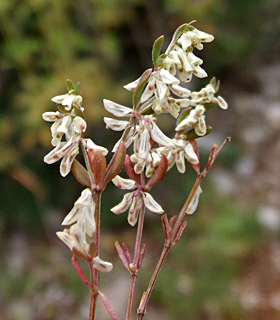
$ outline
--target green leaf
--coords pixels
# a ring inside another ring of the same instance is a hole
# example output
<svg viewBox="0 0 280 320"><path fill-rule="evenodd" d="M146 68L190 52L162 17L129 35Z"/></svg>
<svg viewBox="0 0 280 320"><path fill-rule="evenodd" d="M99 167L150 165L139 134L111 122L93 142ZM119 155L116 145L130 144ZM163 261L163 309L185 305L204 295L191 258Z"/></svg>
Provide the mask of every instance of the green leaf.
<svg viewBox="0 0 280 320"><path fill-rule="evenodd" d="M191 105L190 107L186 108L180 115L177 120L177 122L176 126L178 126L189 114L192 109Z"/></svg>
<svg viewBox="0 0 280 320"><path fill-rule="evenodd" d="M142 75L134 92L133 97L133 106L136 108L139 102L145 86L149 80L152 73L152 69L147 69Z"/></svg>
<svg viewBox="0 0 280 320"><path fill-rule="evenodd" d="M153 63L156 68L157 65L157 61L160 55L160 53L162 46L164 38L163 34L162 36L161 36L154 42L153 46L152 55Z"/></svg>
<svg viewBox="0 0 280 320"><path fill-rule="evenodd" d="M75 90L75 86L73 82L69 79L67 79L66 84L66 85L68 92L74 90Z"/></svg>

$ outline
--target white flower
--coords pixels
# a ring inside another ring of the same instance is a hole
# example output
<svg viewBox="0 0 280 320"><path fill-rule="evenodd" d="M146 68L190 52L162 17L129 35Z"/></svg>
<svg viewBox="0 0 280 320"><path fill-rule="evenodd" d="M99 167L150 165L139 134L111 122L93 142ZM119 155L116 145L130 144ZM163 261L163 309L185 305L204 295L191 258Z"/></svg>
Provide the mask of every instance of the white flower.
<svg viewBox="0 0 280 320"><path fill-rule="evenodd" d="M202 42L208 43L214 40L214 37L210 34L206 33L195 28L193 30L183 33L181 37L177 40L177 43L180 44L185 51L189 50L191 46L201 50L203 49L203 45Z"/></svg>
<svg viewBox="0 0 280 320"><path fill-rule="evenodd" d="M95 208L95 204L92 198L92 194L90 189L88 188L84 190L83 190L80 197L78 199L75 203L73 208L65 218L62 223L62 225L70 225L74 223L78 220L80 216L84 216L85 222L85 231L88 236L92 237L94 233L96 228L94 216Z"/></svg>
<svg viewBox="0 0 280 320"><path fill-rule="evenodd" d="M83 256L83 258L89 260L93 262L93 267L99 271L104 272L110 272L113 267L112 263L103 260L98 256L92 258L90 250L90 245L88 241L86 230L86 226L87 222L83 215L78 218L77 222L73 224L70 228L60 231L56 233L59 238L66 244L75 255L79 254L79 256Z"/></svg>
<svg viewBox="0 0 280 320"><path fill-rule="evenodd" d="M79 134L75 134L77 135L71 137L69 141L65 142L61 142L50 152L44 157L44 162L48 164L51 164L56 162L62 159L62 161L60 165L60 174L64 177L70 172L72 164L75 158L79 152L79 142L81 138Z"/></svg>
<svg viewBox="0 0 280 320"><path fill-rule="evenodd" d="M190 105L196 106L197 105L201 104L212 103L217 104L220 108L225 109L227 109L228 106L226 102L221 96L215 97L216 90L212 84L208 84L208 85L197 92L192 92L191 96L192 98L190 101Z"/></svg>
<svg viewBox="0 0 280 320"><path fill-rule="evenodd" d="M72 110L70 109L74 106L78 106L80 108L81 108L82 98L80 95L71 94L67 93L67 94L56 96L51 99L51 100L57 104L60 104L64 106L66 111Z"/></svg>
<svg viewBox="0 0 280 320"><path fill-rule="evenodd" d="M180 107L183 107L180 103L180 99L176 99L171 95L173 94L178 97L185 98L190 97L191 91L185 88L180 86L180 81L173 75L168 71L164 69L161 69L153 72L147 84L145 89L142 94L140 101L143 104L151 102L150 105L156 114L166 113L170 113L173 117L177 118L179 113ZM134 91L138 83L139 79L138 79L133 82L125 86L125 88L131 91ZM140 108L140 113L143 108Z"/></svg>
<svg viewBox="0 0 280 320"><path fill-rule="evenodd" d="M105 157L108 153L108 149L107 149L104 147L97 145L90 139L83 139L83 143L85 143L85 148L86 146L87 150L93 149L91 150L96 150L100 151Z"/></svg>
<svg viewBox="0 0 280 320"><path fill-rule="evenodd" d="M192 164L198 164L199 162L198 158L191 144L187 141L179 139L173 139L173 144L175 145L171 148L164 147L157 150L159 153L163 154L167 157L168 161L168 170L172 168L175 163L176 163L177 168L180 173L184 173L185 171L185 159Z"/></svg>
<svg viewBox="0 0 280 320"><path fill-rule="evenodd" d="M195 129L196 134L200 136L204 136L206 133L206 127L205 118L204 114L205 110L204 106L200 105L198 105L193 109L192 109L187 117L179 123L175 130L180 131L186 129L187 127L191 127Z"/></svg>
<svg viewBox="0 0 280 320"><path fill-rule="evenodd" d="M143 207L144 206L152 212L155 213L160 214L164 212L162 208L154 199L149 193L144 191L140 188L133 192L127 193L119 204L112 208L111 211L117 214L124 212L129 208L128 221L131 226L135 225L138 219L139 214ZM129 179L125 179L117 176L111 181L119 188L129 190L133 189L138 188L137 184L133 180Z"/></svg>

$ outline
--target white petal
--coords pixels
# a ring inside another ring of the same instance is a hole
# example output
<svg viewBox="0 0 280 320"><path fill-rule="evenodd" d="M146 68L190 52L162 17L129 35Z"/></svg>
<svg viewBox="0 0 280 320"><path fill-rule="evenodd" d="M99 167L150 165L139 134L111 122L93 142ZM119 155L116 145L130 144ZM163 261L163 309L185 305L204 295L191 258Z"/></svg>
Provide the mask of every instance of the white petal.
<svg viewBox="0 0 280 320"><path fill-rule="evenodd" d="M203 42L210 42L214 40L214 36L210 34L204 32L197 29L196 28L196 33L198 38Z"/></svg>
<svg viewBox="0 0 280 320"><path fill-rule="evenodd" d="M219 98L215 98L215 102L217 103L219 107L223 109L227 109L228 107L228 105L226 101L220 96L217 97Z"/></svg>
<svg viewBox="0 0 280 320"><path fill-rule="evenodd" d="M62 95L59 95L52 98L51 101L55 102L57 104L62 104L62 103L66 97L68 95L66 94Z"/></svg>
<svg viewBox="0 0 280 320"><path fill-rule="evenodd" d="M79 117L75 117L73 120L74 127L74 131L78 133L86 132L85 131L87 127L87 124L85 120L83 118Z"/></svg>
<svg viewBox="0 0 280 320"><path fill-rule="evenodd" d="M205 116L203 115L198 117L198 122L196 123L195 130L196 134L200 136L204 136L206 133L206 127Z"/></svg>
<svg viewBox="0 0 280 320"><path fill-rule="evenodd" d="M178 85L172 85L171 87L171 91L176 95L180 97L186 98L190 96L191 95L191 91L186 88L182 87Z"/></svg>
<svg viewBox="0 0 280 320"><path fill-rule="evenodd" d="M106 129L111 129L115 131L123 131L126 127L129 122L128 121L112 119L113 118L104 117L104 121L106 124Z"/></svg>
<svg viewBox="0 0 280 320"><path fill-rule="evenodd" d="M162 208L154 199L149 193L144 192L143 195L144 201L146 208L148 208L151 212L159 214L163 213L165 211Z"/></svg>
<svg viewBox="0 0 280 320"><path fill-rule="evenodd" d="M132 109L129 108L118 104L106 99L104 99L103 102L105 109L109 112L113 114L118 117L123 117L127 115L132 112Z"/></svg>
<svg viewBox="0 0 280 320"><path fill-rule="evenodd" d="M46 112L42 114L42 117L45 121L52 122L56 121L57 119L61 118L62 114L58 111L54 112Z"/></svg>
<svg viewBox="0 0 280 320"><path fill-rule="evenodd" d="M140 79L140 76L139 78L132 82L124 86L125 89L132 92L135 91L136 88Z"/></svg>
<svg viewBox="0 0 280 320"><path fill-rule="evenodd" d="M80 213L81 213L81 210L78 208L74 206L72 209L64 219L61 224L64 225L69 225L77 221Z"/></svg>
<svg viewBox="0 0 280 320"><path fill-rule="evenodd" d="M154 80L156 79L152 78L148 83L146 87L141 96L140 102L143 103L145 102L152 97L154 93L154 88L155 90L154 85L155 81Z"/></svg>
<svg viewBox="0 0 280 320"><path fill-rule="evenodd" d="M99 151L105 156L107 155L108 151L106 148L95 144L91 139L87 139L87 148L89 149L93 149L94 151L94 149Z"/></svg>
<svg viewBox="0 0 280 320"><path fill-rule="evenodd" d="M144 159L148 156L151 147L150 142L150 135L147 129L143 129L145 130L141 133L140 132L140 137L138 143L138 148L137 152L135 152L139 158Z"/></svg>
<svg viewBox="0 0 280 320"><path fill-rule="evenodd" d="M176 77L170 74L167 70L163 69L160 70L160 75L163 82L166 84L178 85L180 82Z"/></svg>
<svg viewBox="0 0 280 320"><path fill-rule="evenodd" d="M185 164L184 151L179 151L176 155L176 164L178 172L183 173L185 172Z"/></svg>
<svg viewBox="0 0 280 320"><path fill-rule="evenodd" d="M199 201L199 197L202 192L202 190L200 186L199 186L190 203L186 211L187 214L193 214L197 208Z"/></svg>
<svg viewBox="0 0 280 320"><path fill-rule="evenodd" d="M58 231L60 232L56 232L56 234L59 238L62 241L69 247L72 252L73 247L75 246L75 242L72 236L68 233L64 231Z"/></svg>
<svg viewBox="0 0 280 320"><path fill-rule="evenodd" d="M139 214L142 208L143 202L142 197L134 197L130 208L129 210L128 219L127 217L128 223L132 226L134 226L136 223L138 219Z"/></svg>
<svg viewBox="0 0 280 320"><path fill-rule="evenodd" d="M198 164L199 162L198 158L195 152L194 151L193 147L189 142L185 147L185 156L188 162L190 162L192 164Z"/></svg>
<svg viewBox="0 0 280 320"><path fill-rule="evenodd" d="M203 60L194 55L192 52L189 52L187 56L187 58L189 62L192 66L196 67L202 64L203 62Z"/></svg>
<svg viewBox="0 0 280 320"><path fill-rule="evenodd" d="M132 192L125 194L125 195L120 203L111 209L111 211L115 213L115 214L119 214L126 211L129 207L132 201L132 198L134 193Z"/></svg>
<svg viewBox="0 0 280 320"><path fill-rule="evenodd" d="M71 116L65 116L61 119L61 123L60 125L57 129L57 132L61 132L65 134L67 133L69 129L68 128L71 123Z"/></svg>
<svg viewBox="0 0 280 320"><path fill-rule="evenodd" d="M85 230L86 234L90 237L92 237L96 230L96 226L94 214L95 212L95 206L87 206L82 209L82 215L86 216L85 217Z"/></svg>
<svg viewBox="0 0 280 320"><path fill-rule="evenodd" d="M152 139L160 145L162 146L171 147L173 146L173 143L171 139L164 134L154 122L153 121L152 126L151 133Z"/></svg>
<svg viewBox="0 0 280 320"><path fill-rule="evenodd" d="M105 261L99 258L99 256L98 256L94 258L93 261L94 262L93 265L94 268L101 272L109 272L111 271L113 267L112 263Z"/></svg>
<svg viewBox="0 0 280 320"><path fill-rule="evenodd" d="M167 97L167 95L169 91L168 86L163 82L159 80L157 80L156 83L157 92L158 98L160 101Z"/></svg>
<svg viewBox="0 0 280 320"><path fill-rule="evenodd" d="M199 78L203 78L208 76L205 70L203 69L199 66L195 67L195 68L193 72L195 75L196 76Z"/></svg>
<svg viewBox="0 0 280 320"><path fill-rule="evenodd" d="M65 143L62 143L58 145L52 150L44 157L44 162L48 164L52 164L56 162L61 159L61 156L59 155L58 154L60 150Z"/></svg>
<svg viewBox="0 0 280 320"><path fill-rule="evenodd" d="M78 153L78 150L77 152L68 154L68 155L63 158L60 165L60 173L62 177L64 177L70 173L73 162Z"/></svg>
<svg viewBox="0 0 280 320"><path fill-rule="evenodd" d="M134 190L132 189L136 188L136 182L130 179L126 179L121 177L118 175L111 181L119 188L125 190Z"/></svg>

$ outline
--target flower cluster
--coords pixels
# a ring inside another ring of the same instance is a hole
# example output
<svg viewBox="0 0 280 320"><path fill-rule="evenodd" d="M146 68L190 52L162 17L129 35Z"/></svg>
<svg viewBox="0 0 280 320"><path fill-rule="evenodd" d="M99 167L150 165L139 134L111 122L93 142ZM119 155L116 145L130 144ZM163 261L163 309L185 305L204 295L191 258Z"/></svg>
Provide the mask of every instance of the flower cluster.
<svg viewBox="0 0 280 320"><path fill-rule="evenodd" d="M189 83L193 74L199 78L206 77L207 73L201 68L202 60L193 53L194 48L199 50L203 49L203 43L211 42L215 37L197 29L190 25L182 25L175 33L171 42L164 55L155 52L160 44L161 37L155 42L153 50L153 59L155 68L152 72L148 70L138 79L128 84L124 88L140 96L132 109L108 100L104 100L104 108L117 117L125 117L129 120L119 120L106 117L104 119L107 128L117 131L124 131L122 138L127 148L133 144L133 154L129 157L134 166L135 174L145 174L146 178L151 178L159 165L162 154L168 159L167 171L175 164L180 174L186 171L185 159L194 167L199 168L199 160L198 156L189 140L207 135L207 128L205 120L205 111L216 105L226 110L227 105L223 98L215 95L218 89L218 85L214 79L204 88L197 92L193 92L181 85L181 81ZM121 203L111 210L116 213L124 212L130 207L128 220L131 225L135 225L140 208L144 203L146 207L147 197L141 188L126 195ZM171 139L164 134L157 124L157 116L163 113L170 113L174 118L178 118L181 107L185 109L178 120L175 137ZM119 177L114 179L122 190L124 184L129 183ZM191 138L187 138L185 133L189 129L195 131ZM135 185L131 184L127 189L131 190ZM199 196L197 195L195 203L197 205ZM118 147L119 141L115 146L113 152ZM162 212L153 208L154 212Z"/></svg>
<svg viewBox="0 0 280 320"><path fill-rule="evenodd" d="M112 270L113 265L109 262L104 261L95 255L95 246L93 237L96 230L95 218L94 217L95 208L95 204L93 200L91 190L87 188L88 189L83 190L79 199L75 203L73 208L65 218L62 223L62 225L70 225L70 227L56 233L59 238L69 247L73 254L79 257L93 262L93 267L98 270L102 272L108 272Z"/></svg>
<svg viewBox="0 0 280 320"><path fill-rule="evenodd" d="M52 101L56 103L60 106L59 111L53 112L44 112L43 117L44 121L53 122L51 128L52 138L51 143L55 148L44 157L44 161L48 164L54 163L62 159L60 166L60 174L64 177L70 172L72 164L79 151L79 143L87 126L85 120L81 116L77 115L77 109L82 116L83 108L81 107L82 99L81 95L71 94L67 94L53 97Z"/></svg>

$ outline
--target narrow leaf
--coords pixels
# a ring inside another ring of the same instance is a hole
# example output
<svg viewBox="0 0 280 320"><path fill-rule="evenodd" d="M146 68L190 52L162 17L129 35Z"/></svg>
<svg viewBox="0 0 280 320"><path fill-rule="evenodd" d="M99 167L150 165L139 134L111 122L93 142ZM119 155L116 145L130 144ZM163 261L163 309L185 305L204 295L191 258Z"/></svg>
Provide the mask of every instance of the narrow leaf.
<svg viewBox="0 0 280 320"><path fill-rule="evenodd" d="M139 80L138 84L134 92L133 97L133 106L136 108L139 102L145 86L149 80L152 73L152 69L147 69L142 75Z"/></svg>
<svg viewBox="0 0 280 320"><path fill-rule="evenodd" d="M129 263L123 249L120 245L118 241L116 241L115 244L116 249L120 259L122 262L125 268L129 270Z"/></svg>
<svg viewBox="0 0 280 320"><path fill-rule="evenodd" d="M89 287L90 287L90 283L80 264L75 255L73 255L72 258L72 263L76 271L83 283L84 283Z"/></svg>
<svg viewBox="0 0 280 320"><path fill-rule="evenodd" d="M154 43L152 53L152 57L155 68L157 65L157 61L160 55L160 53L162 46L164 38L163 34L162 36L159 37Z"/></svg>
<svg viewBox="0 0 280 320"><path fill-rule="evenodd" d="M66 84L66 85L68 92L72 90L75 90L75 86L73 82L69 79L67 79Z"/></svg>
<svg viewBox="0 0 280 320"><path fill-rule="evenodd" d="M205 136L211 133L212 129L212 127L208 125L207 124L206 130L206 134L202 136L197 135L197 132L196 134L195 129L192 129L188 131L182 130L183 131L178 131L178 133L183 140L192 140L200 138Z"/></svg>
<svg viewBox="0 0 280 320"><path fill-rule="evenodd" d="M77 181L83 185L90 187L91 185L88 173L86 169L75 159L72 165L71 170L74 176L77 180Z"/></svg>
<svg viewBox="0 0 280 320"><path fill-rule="evenodd" d="M98 292L105 307L109 314L113 320L119 320L119 319L116 315L107 298L100 290Z"/></svg>

